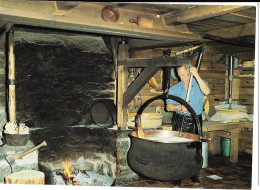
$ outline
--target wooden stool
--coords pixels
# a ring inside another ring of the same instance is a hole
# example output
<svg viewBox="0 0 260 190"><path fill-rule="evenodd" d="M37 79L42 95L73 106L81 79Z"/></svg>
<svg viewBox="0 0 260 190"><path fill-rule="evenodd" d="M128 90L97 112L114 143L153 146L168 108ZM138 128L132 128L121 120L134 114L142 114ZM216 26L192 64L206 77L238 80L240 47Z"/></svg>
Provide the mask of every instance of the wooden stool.
<svg viewBox="0 0 260 190"><path fill-rule="evenodd" d="M5 177L5 183L8 184L44 184L45 177L44 173L39 171L33 170L21 170L21 171L9 174L9 175Z"/></svg>

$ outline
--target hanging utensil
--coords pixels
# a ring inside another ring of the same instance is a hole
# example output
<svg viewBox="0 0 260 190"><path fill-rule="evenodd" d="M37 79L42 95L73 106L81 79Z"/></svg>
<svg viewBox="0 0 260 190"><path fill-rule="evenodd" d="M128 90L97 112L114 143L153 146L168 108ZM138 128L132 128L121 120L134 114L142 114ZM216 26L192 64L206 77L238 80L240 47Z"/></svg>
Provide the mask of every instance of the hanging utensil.
<svg viewBox="0 0 260 190"><path fill-rule="evenodd" d="M117 8L111 6L107 6L103 8L102 11L101 16L104 21L109 22L116 22L118 20L119 16L119 12Z"/></svg>
<svg viewBox="0 0 260 190"><path fill-rule="evenodd" d="M153 23L154 21L150 19L146 18L139 17L136 19L130 19L129 22L132 23L136 23L138 26L146 28L153 28Z"/></svg>

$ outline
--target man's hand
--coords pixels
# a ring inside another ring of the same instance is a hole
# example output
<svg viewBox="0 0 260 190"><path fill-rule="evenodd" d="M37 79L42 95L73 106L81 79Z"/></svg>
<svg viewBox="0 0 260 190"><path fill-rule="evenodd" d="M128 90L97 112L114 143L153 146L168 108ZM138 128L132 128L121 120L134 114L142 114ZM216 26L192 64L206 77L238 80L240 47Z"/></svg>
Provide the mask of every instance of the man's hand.
<svg viewBox="0 0 260 190"><path fill-rule="evenodd" d="M175 111L175 110L177 106L176 106L172 104L167 104L166 108L168 112L169 111Z"/></svg>
<svg viewBox="0 0 260 190"><path fill-rule="evenodd" d="M187 110L187 108L185 106L181 105L167 104L166 109L168 110L166 111L171 111L182 110L184 112L188 111Z"/></svg>
<svg viewBox="0 0 260 190"><path fill-rule="evenodd" d="M195 77L197 77L199 75L196 67L191 67L190 69L190 73Z"/></svg>
<svg viewBox="0 0 260 190"><path fill-rule="evenodd" d="M184 112L188 111L187 110L187 108L183 105L181 105L181 110Z"/></svg>
<svg viewBox="0 0 260 190"><path fill-rule="evenodd" d="M200 76L198 73L197 68L193 67L191 67L190 70L190 72L196 79L203 94L206 95L210 94L210 90L209 86L205 82Z"/></svg>

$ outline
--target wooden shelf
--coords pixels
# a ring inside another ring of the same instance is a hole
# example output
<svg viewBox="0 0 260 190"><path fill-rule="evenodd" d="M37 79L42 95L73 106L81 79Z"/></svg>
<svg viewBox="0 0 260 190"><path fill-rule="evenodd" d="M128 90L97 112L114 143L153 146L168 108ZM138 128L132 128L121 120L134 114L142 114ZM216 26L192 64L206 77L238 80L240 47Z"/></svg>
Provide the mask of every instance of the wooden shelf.
<svg viewBox="0 0 260 190"><path fill-rule="evenodd" d="M235 79L244 78L254 78L254 75L253 75L247 74L249 75L233 75L234 80ZM224 75L224 78L228 78L228 75Z"/></svg>
<svg viewBox="0 0 260 190"><path fill-rule="evenodd" d="M255 69L255 67L237 67L239 68L234 68L234 70L238 70L249 71L254 71Z"/></svg>

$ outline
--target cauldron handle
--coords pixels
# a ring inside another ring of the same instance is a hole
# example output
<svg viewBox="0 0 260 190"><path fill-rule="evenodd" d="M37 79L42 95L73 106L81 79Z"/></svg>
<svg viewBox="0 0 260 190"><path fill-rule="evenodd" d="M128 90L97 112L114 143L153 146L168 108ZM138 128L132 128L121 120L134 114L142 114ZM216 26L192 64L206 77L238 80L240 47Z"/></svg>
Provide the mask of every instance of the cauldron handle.
<svg viewBox="0 0 260 190"><path fill-rule="evenodd" d="M187 109L191 114L195 120L195 126L198 130L198 133L200 140L201 138L202 133L199 120L194 110L193 109L187 102L180 98L176 96L164 94L163 95L159 95L148 100L141 106L137 112L136 116L135 117L135 128L138 129L138 127L141 127L138 121L138 118L140 118L142 113L148 105L152 102L156 100L163 99L161 100L171 99L180 103L186 107Z"/></svg>

